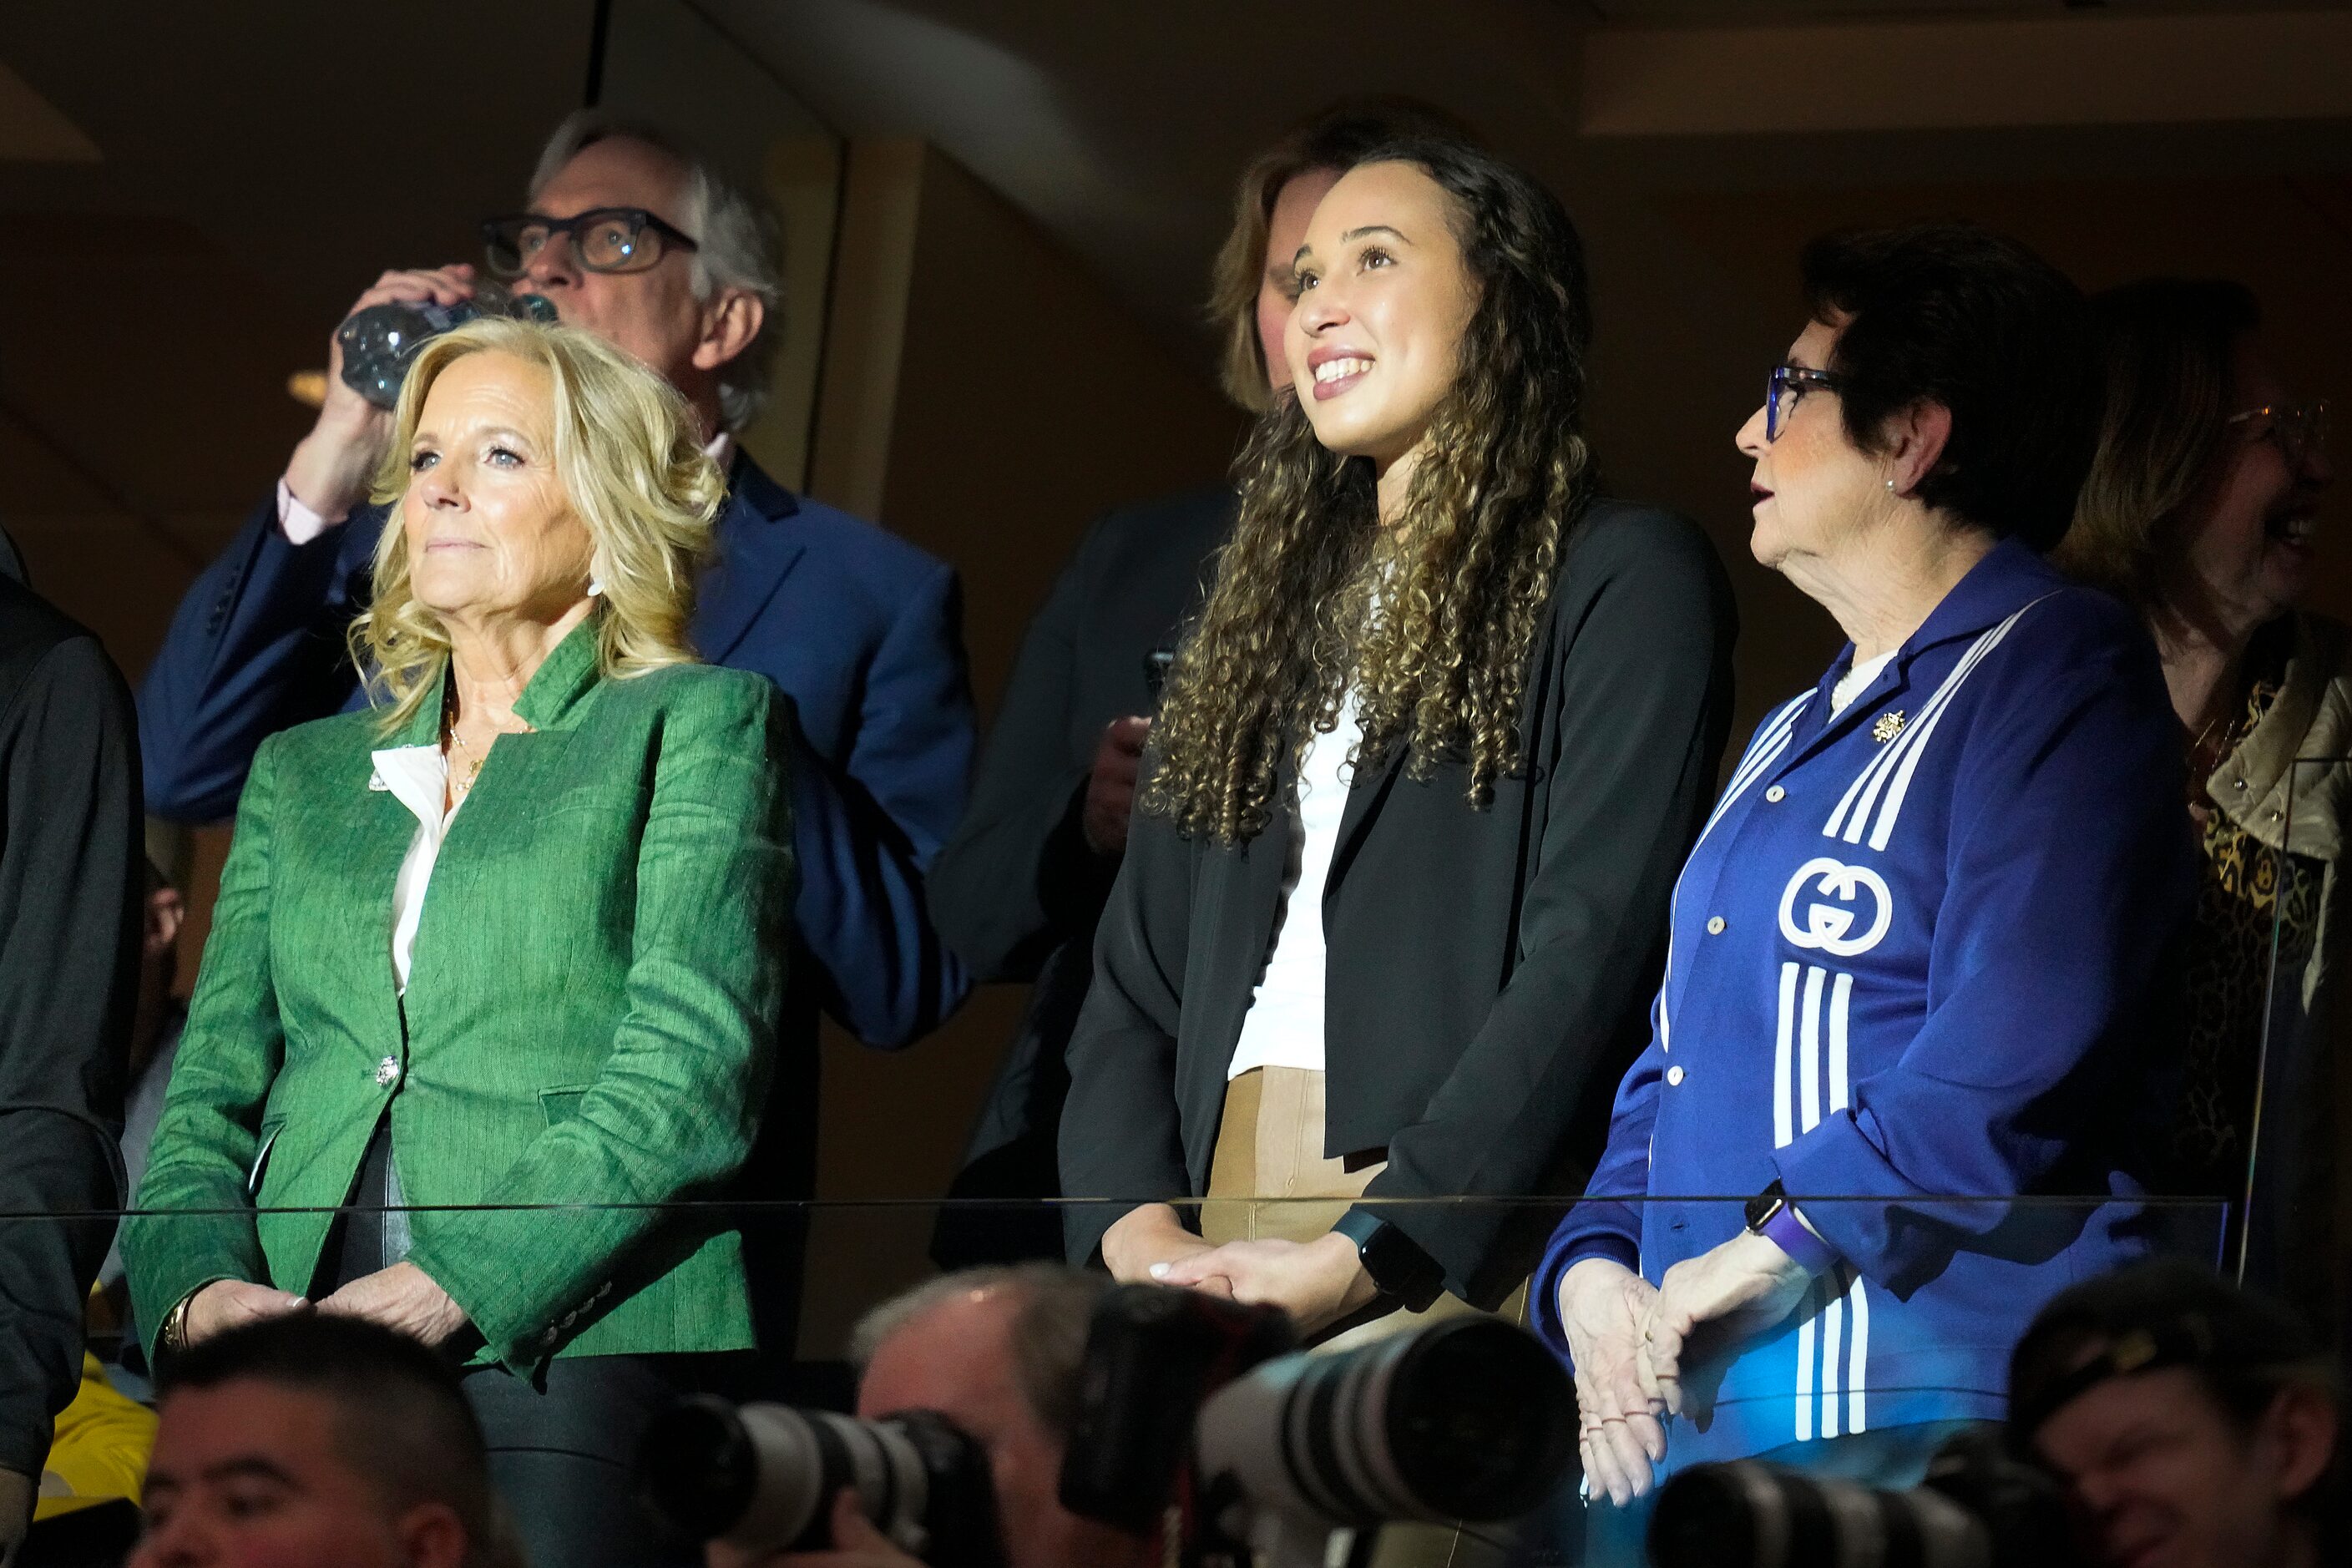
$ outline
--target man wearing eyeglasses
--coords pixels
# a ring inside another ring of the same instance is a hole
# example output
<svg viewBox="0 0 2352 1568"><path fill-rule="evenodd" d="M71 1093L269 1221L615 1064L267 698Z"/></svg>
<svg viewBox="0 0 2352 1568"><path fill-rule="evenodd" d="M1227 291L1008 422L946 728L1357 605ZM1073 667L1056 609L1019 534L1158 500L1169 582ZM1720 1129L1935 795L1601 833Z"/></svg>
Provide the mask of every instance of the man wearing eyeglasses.
<svg viewBox="0 0 2352 1568"><path fill-rule="evenodd" d="M761 406L780 292L773 227L751 200L652 131L589 113L567 120L542 153L525 212L484 224L488 269L552 302L562 321L594 331L658 370L688 399L730 484L713 566L701 584L691 636L706 659L766 674L796 700L803 742L793 761L802 889L770 1139L786 1166L760 1195L804 1194L812 1168L815 1016L821 1007L869 1044L897 1047L927 1032L961 1001L969 983L925 915L922 877L961 811L975 731L950 568L888 533L777 485L736 443ZM343 630L365 603L383 512L366 495L391 437L391 417L341 383L340 349L332 349L325 402L269 499L186 595L139 698L148 809L178 821L215 821L232 815L255 750L269 732L366 701L343 652ZM479 275L462 265L387 272L353 304L462 300Z"/></svg>

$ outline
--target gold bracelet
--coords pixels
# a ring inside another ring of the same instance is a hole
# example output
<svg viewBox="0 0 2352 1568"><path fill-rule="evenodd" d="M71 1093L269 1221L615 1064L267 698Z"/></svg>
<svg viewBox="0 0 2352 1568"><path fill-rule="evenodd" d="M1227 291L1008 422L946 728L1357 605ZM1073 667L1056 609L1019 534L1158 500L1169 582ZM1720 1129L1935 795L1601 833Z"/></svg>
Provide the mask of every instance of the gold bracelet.
<svg viewBox="0 0 2352 1568"><path fill-rule="evenodd" d="M199 1287L182 1298L166 1316L159 1339L161 1348L165 1353L177 1354L187 1349L186 1330L187 1318L194 1297L203 1287Z"/></svg>

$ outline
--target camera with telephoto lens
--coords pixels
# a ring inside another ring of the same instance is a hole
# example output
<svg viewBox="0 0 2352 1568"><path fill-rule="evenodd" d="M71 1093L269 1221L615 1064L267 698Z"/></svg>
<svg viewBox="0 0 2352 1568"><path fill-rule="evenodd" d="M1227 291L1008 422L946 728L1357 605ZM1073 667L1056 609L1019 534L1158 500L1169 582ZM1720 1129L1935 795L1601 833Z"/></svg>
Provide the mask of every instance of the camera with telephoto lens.
<svg viewBox="0 0 2352 1568"><path fill-rule="evenodd" d="M754 1554L831 1550L831 1515L841 1489L853 1487L865 1515L900 1549L936 1568L1003 1568L1003 1549L989 1461L977 1442L940 1414L916 1409L871 1421L775 1404L734 1405L711 1396L692 1396L654 1417L641 1442L635 1467L642 1495L656 1514L698 1542L719 1540Z"/></svg>
<svg viewBox="0 0 2352 1568"><path fill-rule="evenodd" d="M1519 1519L1544 1500L1572 1457L1577 1426L1568 1379L1557 1361L1524 1331L1488 1317L1454 1318L1344 1352L1271 1354L1287 1342L1258 1309L1150 1287L1124 1287L1103 1303L1090 1335L1078 1429L1064 1462L1060 1495L1066 1508L1141 1534L1170 1514L1184 1563L1323 1563L1335 1531L1368 1532L1394 1521L1483 1523Z"/></svg>
<svg viewBox="0 0 2352 1568"><path fill-rule="evenodd" d="M1059 1500L1072 1512L1141 1535L1158 1531L1187 1469L1202 1401L1235 1377L1295 1347L1297 1338L1287 1314L1277 1308L1243 1303L1194 1291L1153 1285L1120 1285L1107 1291L1092 1315L1079 1375L1078 1411L1059 1477Z"/></svg>
<svg viewBox="0 0 2352 1568"><path fill-rule="evenodd" d="M1528 1332L1496 1318L1454 1317L1343 1353L1297 1353L1266 1363L1212 1396L1202 1408L1193 1459L1205 1517L1223 1539L1224 1555L1234 1562L1323 1563L1334 1531L1370 1531L1393 1521L1476 1525L1517 1521L1540 1505L1562 1477L1576 1449L1577 1422L1570 1381L1558 1361Z"/></svg>
<svg viewBox="0 0 2352 1568"><path fill-rule="evenodd" d="M1698 1465L1672 1478L1661 1491L1648 1535L1649 1561L1658 1568L1778 1568L1833 1563L1847 1568L2069 1568L2076 1563L2063 1492L2053 1477L2011 1455L1995 1428L1961 1432L1938 1450L1920 1488L1895 1492L1751 1460Z"/></svg>

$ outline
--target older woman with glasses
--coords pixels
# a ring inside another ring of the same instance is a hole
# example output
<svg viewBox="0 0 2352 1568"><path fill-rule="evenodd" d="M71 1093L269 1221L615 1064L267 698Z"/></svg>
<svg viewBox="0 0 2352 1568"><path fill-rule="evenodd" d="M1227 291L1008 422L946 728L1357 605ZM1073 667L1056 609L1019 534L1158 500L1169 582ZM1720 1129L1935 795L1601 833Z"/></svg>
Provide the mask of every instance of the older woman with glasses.
<svg viewBox="0 0 2352 1568"><path fill-rule="evenodd" d="M2324 450L2326 405L2295 402L2262 343L2257 301L2236 282L2158 279L2114 289L2093 301L2105 356L2109 395L2101 446L2057 563L2123 596L2147 621L2161 658L2189 766L2188 811L2202 852L2194 931L2185 969L2186 1074L2167 1142L2179 1189L2243 1203L2237 1232L2253 1279L2331 1326L2339 1321L2345 1237L2333 1148L2344 1132L2333 980L2343 957L2339 878L2352 749L2352 631L2298 607L2310 587L2315 519L2334 469Z"/></svg>
<svg viewBox="0 0 2352 1568"><path fill-rule="evenodd" d="M2122 605L2066 581L2039 555L2065 528L2095 439L2097 391L2084 302L2070 283L2014 242L1961 225L1826 237L1802 257L1809 320L1737 442L1754 461L1752 551L1828 611L1850 640L1816 686L1771 711L1738 767L1679 879L1652 1043L1620 1088L1604 1162L1549 1247L1535 1305L1578 1374L1590 1488L1625 1505L1671 1467L1757 1455L1903 1485L1955 1426L2001 1415L2008 1347L2051 1293L2130 1251L2133 1205L2035 1206L2021 1195L2131 1194L2143 994L2188 903L2188 845L2178 816L2178 748L2154 650Z"/></svg>

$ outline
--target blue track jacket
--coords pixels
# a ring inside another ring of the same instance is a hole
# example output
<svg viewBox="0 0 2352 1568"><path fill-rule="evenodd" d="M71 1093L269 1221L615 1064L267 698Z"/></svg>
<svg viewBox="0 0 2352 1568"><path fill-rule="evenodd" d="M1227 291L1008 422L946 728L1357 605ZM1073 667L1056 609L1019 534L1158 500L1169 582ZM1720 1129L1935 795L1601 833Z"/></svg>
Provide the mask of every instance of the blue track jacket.
<svg viewBox="0 0 2352 1568"><path fill-rule="evenodd" d="M1580 1203L1555 1233L1537 1282L1538 1319L1557 1345L1559 1277L1581 1257L1612 1256L1652 1280L1742 1229L1742 1200L1779 1179L1841 1258L1787 1321L1685 1375L1692 1405L1669 1431L1669 1469L1882 1426L2000 1415L2010 1347L2052 1293L2145 1248L2139 1149L2173 1080L2146 1013L2160 956L2189 916L2194 874L2178 728L2150 639L2122 605L2063 579L2023 544L2004 541L1956 586L1866 689L1832 719L1831 687L1850 665L1850 645L1817 687L1772 712L1749 745L1679 879L1652 1041L1620 1088L1606 1153ZM2105 1204L2017 1204L2017 1194L2112 1196Z"/></svg>

